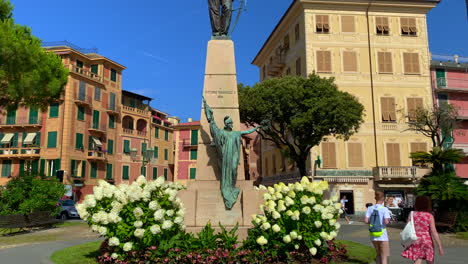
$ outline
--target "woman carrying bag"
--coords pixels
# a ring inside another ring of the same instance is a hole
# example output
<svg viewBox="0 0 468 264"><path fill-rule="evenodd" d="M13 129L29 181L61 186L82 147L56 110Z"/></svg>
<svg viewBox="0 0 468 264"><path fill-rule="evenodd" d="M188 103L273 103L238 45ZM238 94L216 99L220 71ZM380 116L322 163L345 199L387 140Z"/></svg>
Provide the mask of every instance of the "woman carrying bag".
<svg viewBox="0 0 468 264"><path fill-rule="evenodd" d="M402 257L413 260L415 264L421 264L424 259L427 264L434 264L434 248L433 239L436 243L438 245L439 255L443 256L444 252L436 229L433 215L430 213L432 210L431 201L429 197L425 196L417 196L414 207L415 211L412 212L412 216L415 230L416 231L417 239L402 252ZM411 213L408 219L409 223L411 220Z"/></svg>

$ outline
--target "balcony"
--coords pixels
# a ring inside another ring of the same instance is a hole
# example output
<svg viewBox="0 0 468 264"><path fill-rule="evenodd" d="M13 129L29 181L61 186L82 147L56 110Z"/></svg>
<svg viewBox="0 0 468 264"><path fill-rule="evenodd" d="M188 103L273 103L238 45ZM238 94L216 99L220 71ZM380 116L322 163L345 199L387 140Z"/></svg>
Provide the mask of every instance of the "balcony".
<svg viewBox="0 0 468 264"><path fill-rule="evenodd" d="M106 110L108 114L115 115L119 115L121 110L120 106L115 106L115 105L113 106L109 106Z"/></svg>
<svg viewBox="0 0 468 264"><path fill-rule="evenodd" d="M67 68L68 68L71 73L74 73L93 81L103 84L103 78L97 74L78 66L69 64L64 66Z"/></svg>
<svg viewBox="0 0 468 264"><path fill-rule="evenodd" d="M106 161L107 157L106 153L102 151L98 150L91 150L87 151L87 158L88 160L99 161Z"/></svg>
<svg viewBox="0 0 468 264"><path fill-rule="evenodd" d="M193 144L191 140L192 139L183 139L182 142L183 147L186 148L197 148L198 146L198 144Z"/></svg>
<svg viewBox="0 0 468 264"><path fill-rule="evenodd" d="M9 120L8 118L0 120L0 128L20 128L18 127L24 128L29 127L33 128L36 127L38 128L42 126L42 121L44 121L40 118L19 117L14 120Z"/></svg>
<svg viewBox="0 0 468 264"><path fill-rule="evenodd" d="M99 124L99 125L91 123L89 123L89 126L88 131L102 134L105 134L107 130L107 126L105 125Z"/></svg>
<svg viewBox="0 0 468 264"><path fill-rule="evenodd" d="M133 135L134 134L134 130L133 129L123 128L123 132L124 134Z"/></svg>
<svg viewBox="0 0 468 264"><path fill-rule="evenodd" d="M92 100L91 96L87 96L84 94L80 94L77 92L75 92L74 96L74 100L78 105L87 106L89 107L92 106Z"/></svg>
<svg viewBox="0 0 468 264"><path fill-rule="evenodd" d="M458 110L458 114L457 119L462 120L468 120L468 109L456 109Z"/></svg>
<svg viewBox="0 0 468 264"><path fill-rule="evenodd" d="M4 148L0 148L0 159L30 159L39 158L40 156L40 150L42 150L38 147L34 146L35 147L18 147Z"/></svg>
<svg viewBox="0 0 468 264"><path fill-rule="evenodd" d="M141 131L137 130L137 135L139 136L146 137L147 133L146 131Z"/></svg>
<svg viewBox="0 0 468 264"><path fill-rule="evenodd" d="M275 77L279 76L286 65L285 60L285 55L282 53L278 54L280 55L275 55L270 62L270 63L267 67L267 72L269 76Z"/></svg>
<svg viewBox="0 0 468 264"><path fill-rule="evenodd" d="M161 126L168 127L168 128L172 126L172 123L165 119L163 119L157 116L153 116L152 119L152 124L160 125Z"/></svg>
<svg viewBox="0 0 468 264"><path fill-rule="evenodd" d="M436 79L433 83L434 87L439 91L446 91L457 92L468 93L468 74L467 77L463 79L455 78L448 78L440 77Z"/></svg>
<svg viewBox="0 0 468 264"><path fill-rule="evenodd" d="M147 107L144 107L143 109L135 107L134 107L123 105L122 107L123 111L125 111L133 114L137 114L145 116L147 116L151 113L150 112Z"/></svg>
<svg viewBox="0 0 468 264"><path fill-rule="evenodd" d="M430 172L430 169L421 168L414 166L388 166L382 167L374 168L374 176L376 181L389 180L395 180L393 179L402 180L414 180L423 176Z"/></svg>

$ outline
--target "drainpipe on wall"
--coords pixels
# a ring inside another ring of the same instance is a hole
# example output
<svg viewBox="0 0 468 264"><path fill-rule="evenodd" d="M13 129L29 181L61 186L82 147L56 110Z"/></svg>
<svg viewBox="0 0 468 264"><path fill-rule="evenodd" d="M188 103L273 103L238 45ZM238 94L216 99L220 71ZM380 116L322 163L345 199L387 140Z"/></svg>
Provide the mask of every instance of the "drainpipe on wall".
<svg viewBox="0 0 468 264"><path fill-rule="evenodd" d="M370 71L371 96L372 104L373 129L374 139L374 147L376 164L376 168L379 168L377 142L376 123L375 104L374 97L374 93L373 72L372 54L371 50L370 29L369 14L369 10L371 6L372 2L373 1L369 1L368 6L366 12L367 32L368 38L368 47Z"/></svg>

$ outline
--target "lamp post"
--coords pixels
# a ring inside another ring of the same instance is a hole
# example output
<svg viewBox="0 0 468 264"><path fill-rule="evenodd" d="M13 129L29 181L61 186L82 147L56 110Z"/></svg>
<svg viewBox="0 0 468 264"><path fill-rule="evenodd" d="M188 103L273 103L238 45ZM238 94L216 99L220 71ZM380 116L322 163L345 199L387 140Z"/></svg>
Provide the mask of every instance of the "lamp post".
<svg viewBox="0 0 468 264"><path fill-rule="evenodd" d="M142 158L141 160L137 160L137 154L138 150L136 148L132 148L130 151L130 155L133 161L136 162L142 162L142 167L145 167L151 160L152 155L153 157L153 152L152 150L148 150L142 151ZM145 176L146 178L146 175Z"/></svg>

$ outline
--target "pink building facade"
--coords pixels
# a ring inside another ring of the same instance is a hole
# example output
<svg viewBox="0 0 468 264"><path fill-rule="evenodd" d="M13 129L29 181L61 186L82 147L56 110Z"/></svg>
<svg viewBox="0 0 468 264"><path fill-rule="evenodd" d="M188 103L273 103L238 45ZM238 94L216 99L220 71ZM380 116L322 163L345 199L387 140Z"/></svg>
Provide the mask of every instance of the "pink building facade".
<svg viewBox="0 0 468 264"><path fill-rule="evenodd" d="M431 61L431 76L435 99L437 104L449 103L457 108L460 121L459 127L453 131L451 136L452 148L462 149L466 155L468 152L468 63L460 63L459 57L455 55L452 61ZM468 180L468 156L460 163L455 165L457 175Z"/></svg>

